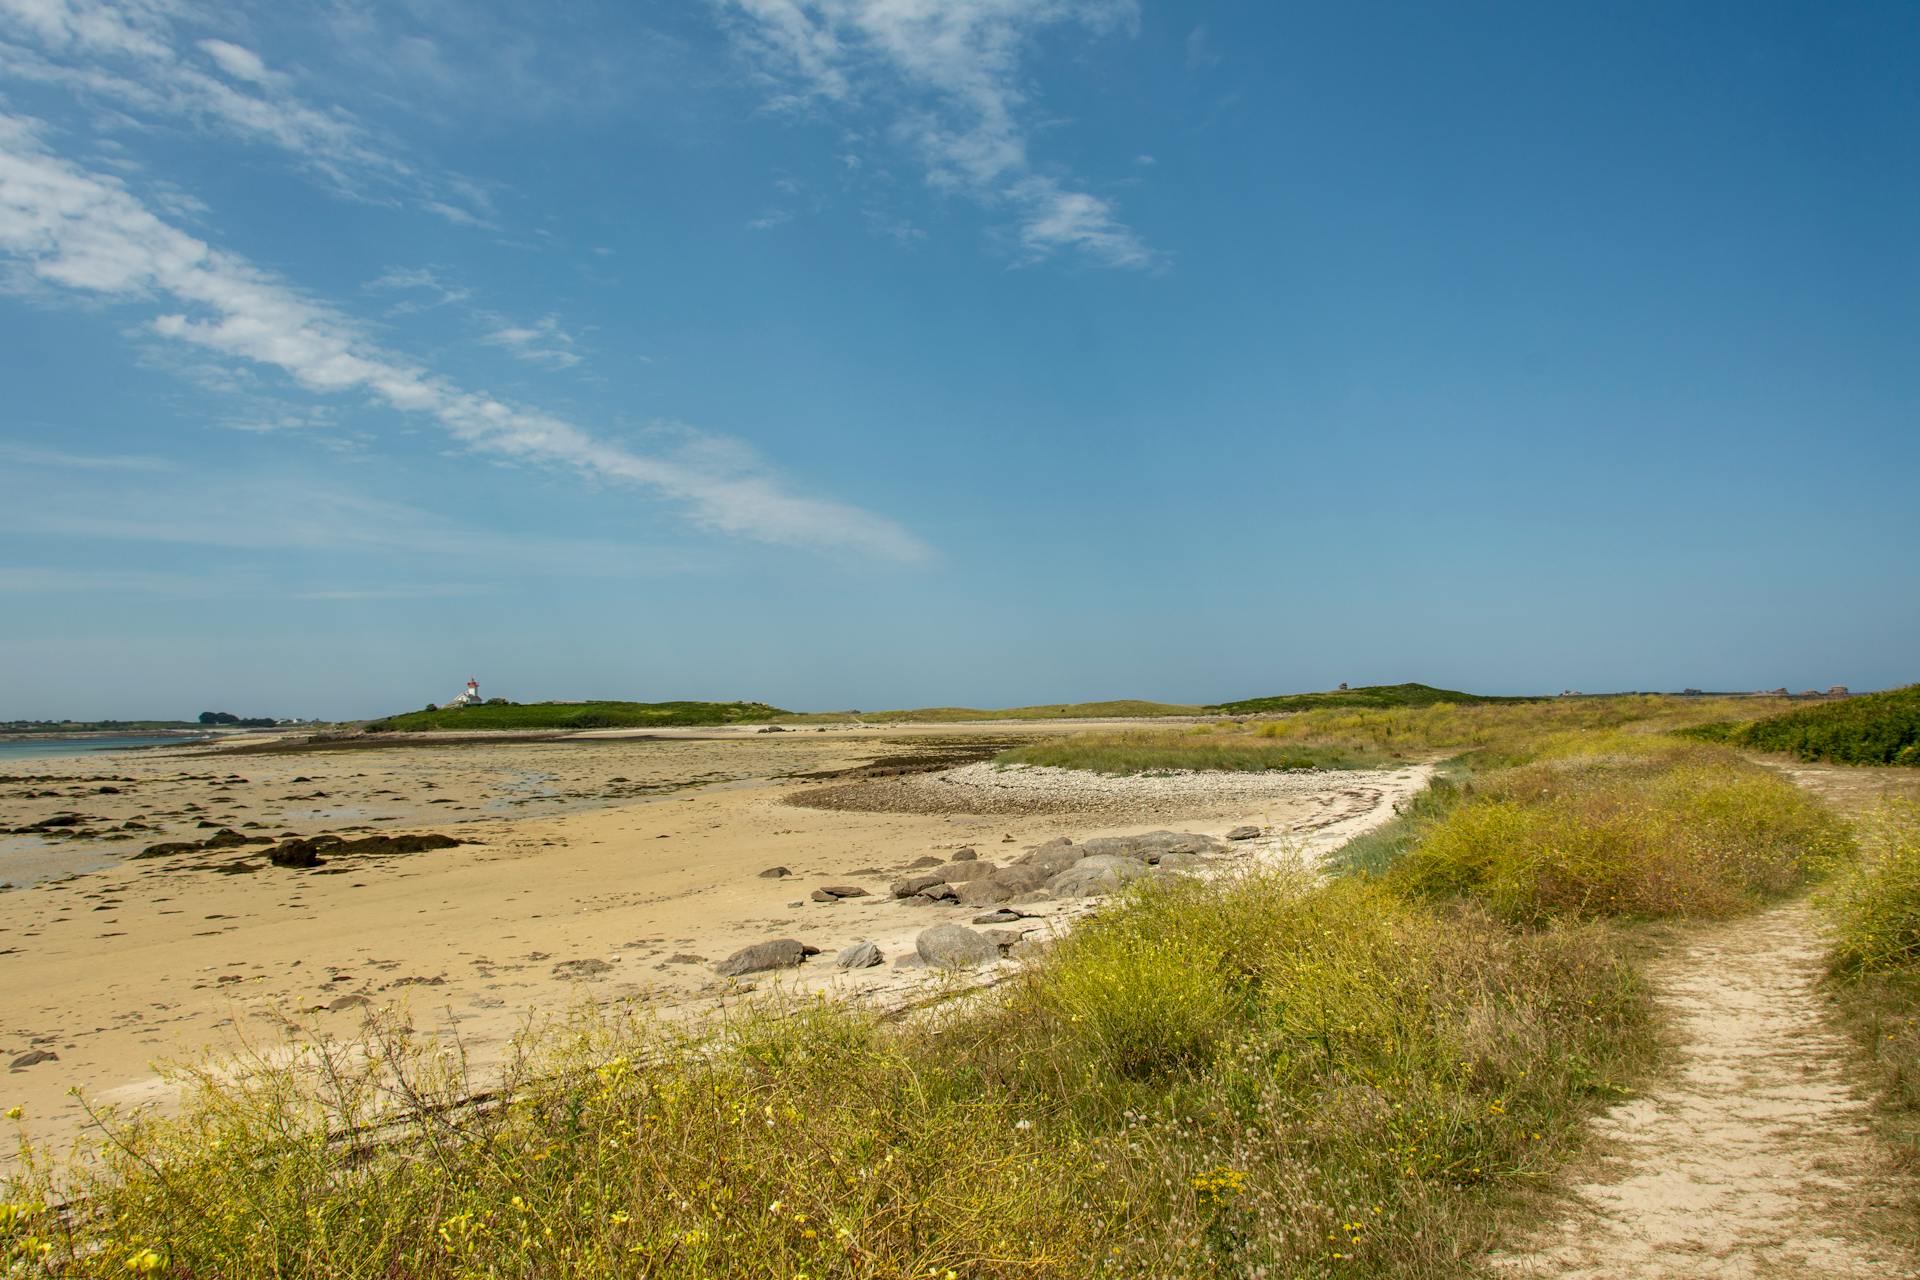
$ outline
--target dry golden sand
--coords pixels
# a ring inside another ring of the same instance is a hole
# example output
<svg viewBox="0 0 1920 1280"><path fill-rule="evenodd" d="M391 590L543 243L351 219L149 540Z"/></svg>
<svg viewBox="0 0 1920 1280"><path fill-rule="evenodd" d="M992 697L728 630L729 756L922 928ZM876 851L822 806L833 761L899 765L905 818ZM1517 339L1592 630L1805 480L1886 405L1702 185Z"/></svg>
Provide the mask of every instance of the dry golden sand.
<svg viewBox="0 0 1920 1280"><path fill-rule="evenodd" d="M102 868L0 894L0 1105L25 1104L35 1138L62 1140L84 1117L70 1090L117 1105L166 1103L154 1061L279 1045L289 1016L324 1034L352 1035L369 1008L397 1003L420 1031L456 1031L483 1065L523 1024L587 1000L649 1000L695 1009L739 990L708 967L740 945L792 935L826 953L783 982L893 1000L926 977L889 966L848 975L832 970L831 953L864 938L896 957L927 924L972 916L966 908L909 906L886 899L885 883L913 858L973 844L989 860L1063 833L1078 838L1172 825L1217 834L1246 821L1270 825L1277 839L1255 843L1270 857L1296 836L1326 845L1382 818L1424 779L1424 770L1335 775L1319 792L1294 789L1266 803L1165 803L1144 779L1137 813L1020 815L846 812L789 805L799 773L854 767L883 756L925 754L925 744L1007 737L1007 725L757 735L747 731L252 756L137 753L21 762L15 773L77 780L0 783L0 828L75 809L97 830L139 817L155 829L130 842L60 844L57 856ZM210 836L202 821L252 834L440 831L472 843L414 855L338 859L311 871L266 866L260 847L146 860L127 858L150 843ZM857 883L875 896L826 906L808 899L815 886ZM1037 909L1036 930L1087 904ZM35 1050L59 1055L13 1071L6 1065ZM795 873L782 881L757 874L779 864ZM1072 726L1020 725L1018 733L1057 732Z"/></svg>

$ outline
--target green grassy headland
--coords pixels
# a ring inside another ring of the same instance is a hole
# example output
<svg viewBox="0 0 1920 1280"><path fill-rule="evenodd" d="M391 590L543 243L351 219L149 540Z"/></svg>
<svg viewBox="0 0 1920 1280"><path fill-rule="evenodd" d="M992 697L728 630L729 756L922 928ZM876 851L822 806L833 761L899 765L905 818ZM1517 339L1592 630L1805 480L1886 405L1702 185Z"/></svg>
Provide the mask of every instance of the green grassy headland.
<svg viewBox="0 0 1920 1280"><path fill-rule="evenodd" d="M1414 708L1438 704L1477 705L1533 702L1537 698L1489 696L1442 689L1418 683L1404 683L1395 685L1367 686L1350 689L1253 698L1213 705L1206 708L1208 712L1232 715L1249 715L1283 712L1296 712L1332 708Z"/></svg>

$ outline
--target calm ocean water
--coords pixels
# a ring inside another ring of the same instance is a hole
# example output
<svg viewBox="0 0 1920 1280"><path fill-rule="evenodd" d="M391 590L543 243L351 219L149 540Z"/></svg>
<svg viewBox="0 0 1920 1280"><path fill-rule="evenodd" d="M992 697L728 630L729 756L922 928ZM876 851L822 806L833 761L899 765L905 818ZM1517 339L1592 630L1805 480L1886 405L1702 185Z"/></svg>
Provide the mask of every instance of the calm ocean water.
<svg viewBox="0 0 1920 1280"><path fill-rule="evenodd" d="M52 737L41 739L0 741L0 764L15 760L65 756L88 755L101 751L177 743L192 740L176 736L150 734L107 737L70 738Z"/></svg>

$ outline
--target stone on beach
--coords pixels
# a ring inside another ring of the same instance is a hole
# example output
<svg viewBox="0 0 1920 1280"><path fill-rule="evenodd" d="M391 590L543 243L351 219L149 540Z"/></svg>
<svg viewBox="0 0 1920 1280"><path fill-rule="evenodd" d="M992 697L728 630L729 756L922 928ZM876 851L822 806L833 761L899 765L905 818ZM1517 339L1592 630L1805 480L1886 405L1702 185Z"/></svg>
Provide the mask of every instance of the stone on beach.
<svg viewBox="0 0 1920 1280"><path fill-rule="evenodd" d="M774 866L758 873L759 878L776 879L785 878L793 874L790 869L784 866Z"/></svg>
<svg viewBox="0 0 1920 1280"><path fill-rule="evenodd" d="M819 954L817 949L790 938L781 938L750 945L733 953L714 966L716 972L728 976L738 976L755 972L800 966L809 955Z"/></svg>
<svg viewBox="0 0 1920 1280"><path fill-rule="evenodd" d="M878 966L884 962L884 957L878 946L870 941L862 941L839 952L835 959L836 967L843 969L857 969Z"/></svg>
<svg viewBox="0 0 1920 1280"><path fill-rule="evenodd" d="M1225 839L1238 841L1256 838L1262 834L1260 827L1252 825L1240 825L1227 832Z"/></svg>
<svg viewBox="0 0 1920 1280"><path fill-rule="evenodd" d="M941 968L968 968L999 959L999 946L985 934L960 924L940 924L922 931L916 939L916 953L927 966Z"/></svg>

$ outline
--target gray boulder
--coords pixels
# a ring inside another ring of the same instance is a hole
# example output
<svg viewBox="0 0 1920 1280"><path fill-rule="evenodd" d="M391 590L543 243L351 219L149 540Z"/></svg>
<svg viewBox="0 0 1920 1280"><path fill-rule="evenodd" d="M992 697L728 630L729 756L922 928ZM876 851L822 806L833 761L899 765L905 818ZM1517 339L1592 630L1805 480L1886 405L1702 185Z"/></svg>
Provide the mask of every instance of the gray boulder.
<svg viewBox="0 0 1920 1280"><path fill-rule="evenodd" d="M1254 825L1240 825L1226 833L1226 839L1232 841L1239 841L1257 838L1262 834L1261 828Z"/></svg>
<svg viewBox="0 0 1920 1280"><path fill-rule="evenodd" d="M1013 923L1025 918L1020 912L1004 908L998 909L973 917L970 923L974 925L988 925Z"/></svg>
<svg viewBox="0 0 1920 1280"><path fill-rule="evenodd" d="M1017 864L1031 864L1047 856L1057 854L1073 846L1073 841L1066 837L1057 837L1030 850L1013 861Z"/></svg>
<svg viewBox="0 0 1920 1280"><path fill-rule="evenodd" d="M786 866L775 866L758 873L759 878L778 879L785 878L793 874Z"/></svg>
<svg viewBox="0 0 1920 1280"><path fill-rule="evenodd" d="M963 906L987 906L1005 902L1016 891L1000 881L998 877L983 877L956 886L954 894L955 900Z"/></svg>
<svg viewBox="0 0 1920 1280"><path fill-rule="evenodd" d="M884 958L878 946L870 941L863 941L841 951L835 958L836 967L843 969L857 969L878 966L884 962Z"/></svg>
<svg viewBox="0 0 1920 1280"><path fill-rule="evenodd" d="M1162 855L1156 864L1160 870L1169 872L1193 870L1205 866L1205 860L1197 855L1188 853L1175 852Z"/></svg>
<svg viewBox="0 0 1920 1280"><path fill-rule="evenodd" d="M814 890L811 896L816 901L832 901L842 899L868 896L868 891L862 887L847 885L827 885Z"/></svg>
<svg viewBox="0 0 1920 1280"><path fill-rule="evenodd" d="M996 942L980 932L959 924L941 924L922 931L916 939L916 952L927 966L942 968L962 968L971 967L998 959L1001 952Z"/></svg>
<svg viewBox="0 0 1920 1280"><path fill-rule="evenodd" d="M951 861L957 862L978 860L978 852L971 847L965 847L954 852L951 856Z"/></svg>
<svg viewBox="0 0 1920 1280"><path fill-rule="evenodd" d="M738 976L751 973L800 966L809 955L819 954L817 949L790 938L781 938L751 945L737 951L714 966L716 972L728 976Z"/></svg>

